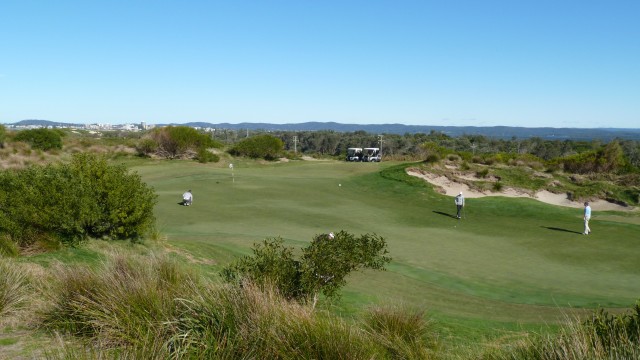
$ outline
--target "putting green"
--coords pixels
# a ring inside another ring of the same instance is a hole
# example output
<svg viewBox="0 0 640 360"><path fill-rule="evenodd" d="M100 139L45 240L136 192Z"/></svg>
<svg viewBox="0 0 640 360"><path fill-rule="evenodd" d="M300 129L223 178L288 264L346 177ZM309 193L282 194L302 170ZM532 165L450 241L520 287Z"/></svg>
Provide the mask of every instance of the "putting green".
<svg viewBox="0 0 640 360"><path fill-rule="evenodd" d="M247 161L236 162L233 171L225 164L214 165L180 161L148 161L132 166L156 191L159 197L156 213L159 230L168 237L170 244L189 252L192 258L201 259L212 273L239 255L249 253L253 243L268 237L281 236L292 246L302 247L316 234L343 229L356 234L374 232L387 239L393 260L386 272L369 271L353 275L344 291L344 311L355 311L371 302L397 301L424 307L441 318L453 318L480 328L488 323L507 328L519 324L553 324L564 319L568 313L598 306L628 308L640 295L640 223L636 214L599 213L595 208L589 236L582 236L581 209L562 208L527 199L495 198L468 199L463 220L454 219L455 206L452 198L435 193L428 184L405 175L390 163L348 163L333 161L296 161L266 164ZM188 188L194 192L194 205L189 207L179 206L180 196ZM386 169L392 176L382 176L381 171Z"/></svg>

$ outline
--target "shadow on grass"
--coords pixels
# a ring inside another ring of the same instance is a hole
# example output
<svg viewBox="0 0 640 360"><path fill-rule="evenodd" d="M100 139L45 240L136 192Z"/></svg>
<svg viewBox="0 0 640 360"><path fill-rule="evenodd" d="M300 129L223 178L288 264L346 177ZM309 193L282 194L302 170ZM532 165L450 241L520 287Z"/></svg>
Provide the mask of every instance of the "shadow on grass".
<svg viewBox="0 0 640 360"><path fill-rule="evenodd" d="M540 226L542 227L550 230L566 232L577 234L581 235L583 233L579 232L570 230L554 227Z"/></svg>
<svg viewBox="0 0 640 360"><path fill-rule="evenodd" d="M456 217L458 216L454 215L447 213L439 211L434 211L436 210L432 211L437 214L449 217L456 219L458 218Z"/></svg>

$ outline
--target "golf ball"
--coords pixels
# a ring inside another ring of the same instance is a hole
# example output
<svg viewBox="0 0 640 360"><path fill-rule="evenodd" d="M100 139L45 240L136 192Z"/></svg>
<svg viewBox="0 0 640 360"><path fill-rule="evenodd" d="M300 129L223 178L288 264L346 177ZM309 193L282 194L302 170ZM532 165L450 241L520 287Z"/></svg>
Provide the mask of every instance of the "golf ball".
<svg viewBox="0 0 640 360"><path fill-rule="evenodd" d="M341 185L342 184L337 185L340 187Z"/></svg>

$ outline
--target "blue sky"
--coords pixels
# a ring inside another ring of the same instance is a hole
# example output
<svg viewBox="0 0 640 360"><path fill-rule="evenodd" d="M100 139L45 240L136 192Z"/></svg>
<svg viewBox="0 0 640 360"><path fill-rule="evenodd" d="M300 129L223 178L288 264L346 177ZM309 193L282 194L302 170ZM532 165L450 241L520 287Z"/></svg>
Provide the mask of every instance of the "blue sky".
<svg viewBox="0 0 640 360"><path fill-rule="evenodd" d="M563 127L640 128L640 0L628 1L555 0L469 1L331 1L231 1L65 1L5 0L0 3L0 122L9 123L29 118L82 123L170 122L181 123L193 121L295 123L313 121L370 124L397 123L417 125Z"/></svg>

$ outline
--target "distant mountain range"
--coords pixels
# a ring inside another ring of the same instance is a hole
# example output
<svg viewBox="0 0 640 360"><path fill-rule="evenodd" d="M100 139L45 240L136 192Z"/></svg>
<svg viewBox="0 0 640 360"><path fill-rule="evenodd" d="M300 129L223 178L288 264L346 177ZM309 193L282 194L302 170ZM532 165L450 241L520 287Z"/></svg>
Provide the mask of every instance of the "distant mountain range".
<svg viewBox="0 0 640 360"><path fill-rule="evenodd" d="M290 131L316 131L327 130L339 132L347 132L364 131L368 133L383 134L428 133L432 131L441 132L453 137L464 135L481 135L493 138L509 139L513 137L520 138L526 138L537 137L547 139L563 140L567 139L578 140L588 140L597 139L605 141L609 141L616 138L634 140L640 140L640 129L606 128L562 128L542 127L538 128L497 126L486 127L464 126L443 126L421 125L387 124L345 124L333 122L308 122L292 124L252 123L241 123L235 124L225 123L190 122L179 124L159 124L155 126L178 125L207 128L239 130ZM24 126L30 125L51 126L71 126L80 127L84 125L41 120L24 120L9 125Z"/></svg>

